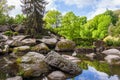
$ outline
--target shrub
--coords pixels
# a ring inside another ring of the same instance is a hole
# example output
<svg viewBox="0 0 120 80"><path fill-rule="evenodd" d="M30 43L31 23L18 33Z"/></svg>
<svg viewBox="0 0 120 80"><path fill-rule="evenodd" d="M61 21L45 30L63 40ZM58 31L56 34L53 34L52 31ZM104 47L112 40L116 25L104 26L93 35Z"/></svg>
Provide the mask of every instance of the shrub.
<svg viewBox="0 0 120 80"><path fill-rule="evenodd" d="M106 43L107 46L120 46L120 38L116 37L108 36L106 38L105 37L103 41Z"/></svg>

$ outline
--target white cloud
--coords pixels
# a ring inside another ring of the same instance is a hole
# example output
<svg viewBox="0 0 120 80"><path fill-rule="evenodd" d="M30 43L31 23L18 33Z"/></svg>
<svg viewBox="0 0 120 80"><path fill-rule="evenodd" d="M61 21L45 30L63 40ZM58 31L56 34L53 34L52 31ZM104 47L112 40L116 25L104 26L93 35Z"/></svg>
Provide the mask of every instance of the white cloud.
<svg viewBox="0 0 120 80"><path fill-rule="evenodd" d="M20 0L7 0L9 6L10 5L14 5L15 7L16 8L12 10L9 14L9 15L14 17L15 15L23 13L21 11L21 5L20 7L21 3Z"/></svg>
<svg viewBox="0 0 120 80"><path fill-rule="evenodd" d="M93 10L88 13L85 13L88 15L86 15L89 19L94 17L96 15L104 12L105 11L107 10L105 9L116 10L120 8L120 0L98 0L100 1L96 0L59 0L60 3L60 1L66 4L67 5L73 5L77 6L77 8L83 9L83 8L91 6ZM13 10L10 14L10 15L15 16L17 14L22 13L21 10L20 3L21 5L20 0L7 0L9 5L15 5L16 6L15 10ZM46 0L48 3L46 7L46 10L57 9L57 4L56 6L55 1L59 1L57 0ZM61 12L64 14L66 11Z"/></svg>
<svg viewBox="0 0 120 80"><path fill-rule="evenodd" d="M101 0L100 2L96 4L95 10L89 13L89 15L90 15L92 16L88 17L90 19L94 17L94 16L104 12L107 10L105 9L114 10L120 9L120 7L117 6L120 6L120 0Z"/></svg>
<svg viewBox="0 0 120 80"><path fill-rule="evenodd" d="M46 0L48 3L46 7L47 12L49 10L57 9L57 5L55 5L55 1L57 0Z"/></svg>
<svg viewBox="0 0 120 80"><path fill-rule="evenodd" d="M9 15L14 17L15 15L23 13L22 12L21 9L22 11L21 7L22 3L21 4L20 0L6 0L8 1L8 5L14 5L15 7L16 8L12 10L9 14ZM48 3L46 7L46 10L49 10L56 9L57 5L56 7L55 2L57 0L46 0Z"/></svg>
<svg viewBox="0 0 120 80"><path fill-rule="evenodd" d="M96 0L71 0L73 1L69 0L62 0L66 3L64 4L71 5L75 5L79 8L82 8L88 6L94 5L96 2Z"/></svg>

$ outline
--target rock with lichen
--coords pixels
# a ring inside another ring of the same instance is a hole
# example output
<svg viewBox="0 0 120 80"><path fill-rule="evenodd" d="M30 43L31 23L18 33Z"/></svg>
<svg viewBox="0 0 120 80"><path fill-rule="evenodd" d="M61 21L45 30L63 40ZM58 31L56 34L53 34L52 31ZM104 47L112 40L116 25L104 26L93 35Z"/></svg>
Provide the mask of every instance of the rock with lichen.
<svg viewBox="0 0 120 80"><path fill-rule="evenodd" d="M45 56L41 54L34 52L28 52L28 53L20 58L17 59L17 61L19 68L19 73L18 71L19 75L20 75L24 77L38 77L42 75L43 74L44 74L48 73L49 69L49 68L45 61L44 60Z"/></svg>
<svg viewBox="0 0 120 80"><path fill-rule="evenodd" d="M70 51L74 50L75 46L76 46L75 42L74 42L70 40L62 39L64 40L59 41L56 45L56 46L55 50L58 51Z"/></svg>
<svg viewBox="0 0 120 80"><path fill-rule="evenodd" d="M46 44L45 43L41 43L31 48L31 50L37 52L42 53L46 53L50 51L50 50Z"/></svg>

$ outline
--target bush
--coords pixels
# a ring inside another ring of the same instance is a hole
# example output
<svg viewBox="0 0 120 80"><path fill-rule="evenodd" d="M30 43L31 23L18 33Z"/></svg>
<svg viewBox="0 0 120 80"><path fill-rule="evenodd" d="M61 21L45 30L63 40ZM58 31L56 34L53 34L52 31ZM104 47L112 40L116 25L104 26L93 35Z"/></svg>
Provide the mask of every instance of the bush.
<svg viewBox="0 0 120 80"><path fill-rule="evenodd" d="M115 47L120 46L120 38L116 37L108 36L105 38L104 37L104 42L105 42L107 46L117 46Z"/></svg>
<svg viewBox="0 0 120 80"><path fill-rule="evenodd" d="M4 32L4 35L9 36L19 35L18 34L18 32L8 31Z"/></svg>

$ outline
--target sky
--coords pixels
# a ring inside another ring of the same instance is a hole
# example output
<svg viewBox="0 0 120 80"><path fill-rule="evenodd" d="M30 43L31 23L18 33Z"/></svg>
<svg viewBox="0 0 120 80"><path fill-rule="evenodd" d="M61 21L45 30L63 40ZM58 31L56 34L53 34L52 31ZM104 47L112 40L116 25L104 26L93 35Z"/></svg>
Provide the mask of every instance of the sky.
<svg viewBox="0 0 120 80"><path fill-rule="evenodd" d="M58 10L63 14L63 15L68 12L71 11L72 11L78 16L85 16L89 19L93 18L95 15L105 12L107 9L111 10L115 10L120 9L120 0L45 0L49 3L48 4L46 7L46 11L51 10L55 10L53 9ZM21 10L20 4L21 6L20 0L8 0L8 4L11 5L15 5L16 8L12 11L10 13L11 16L15 16L16 14L20 14L22 13Z"/></svg>

